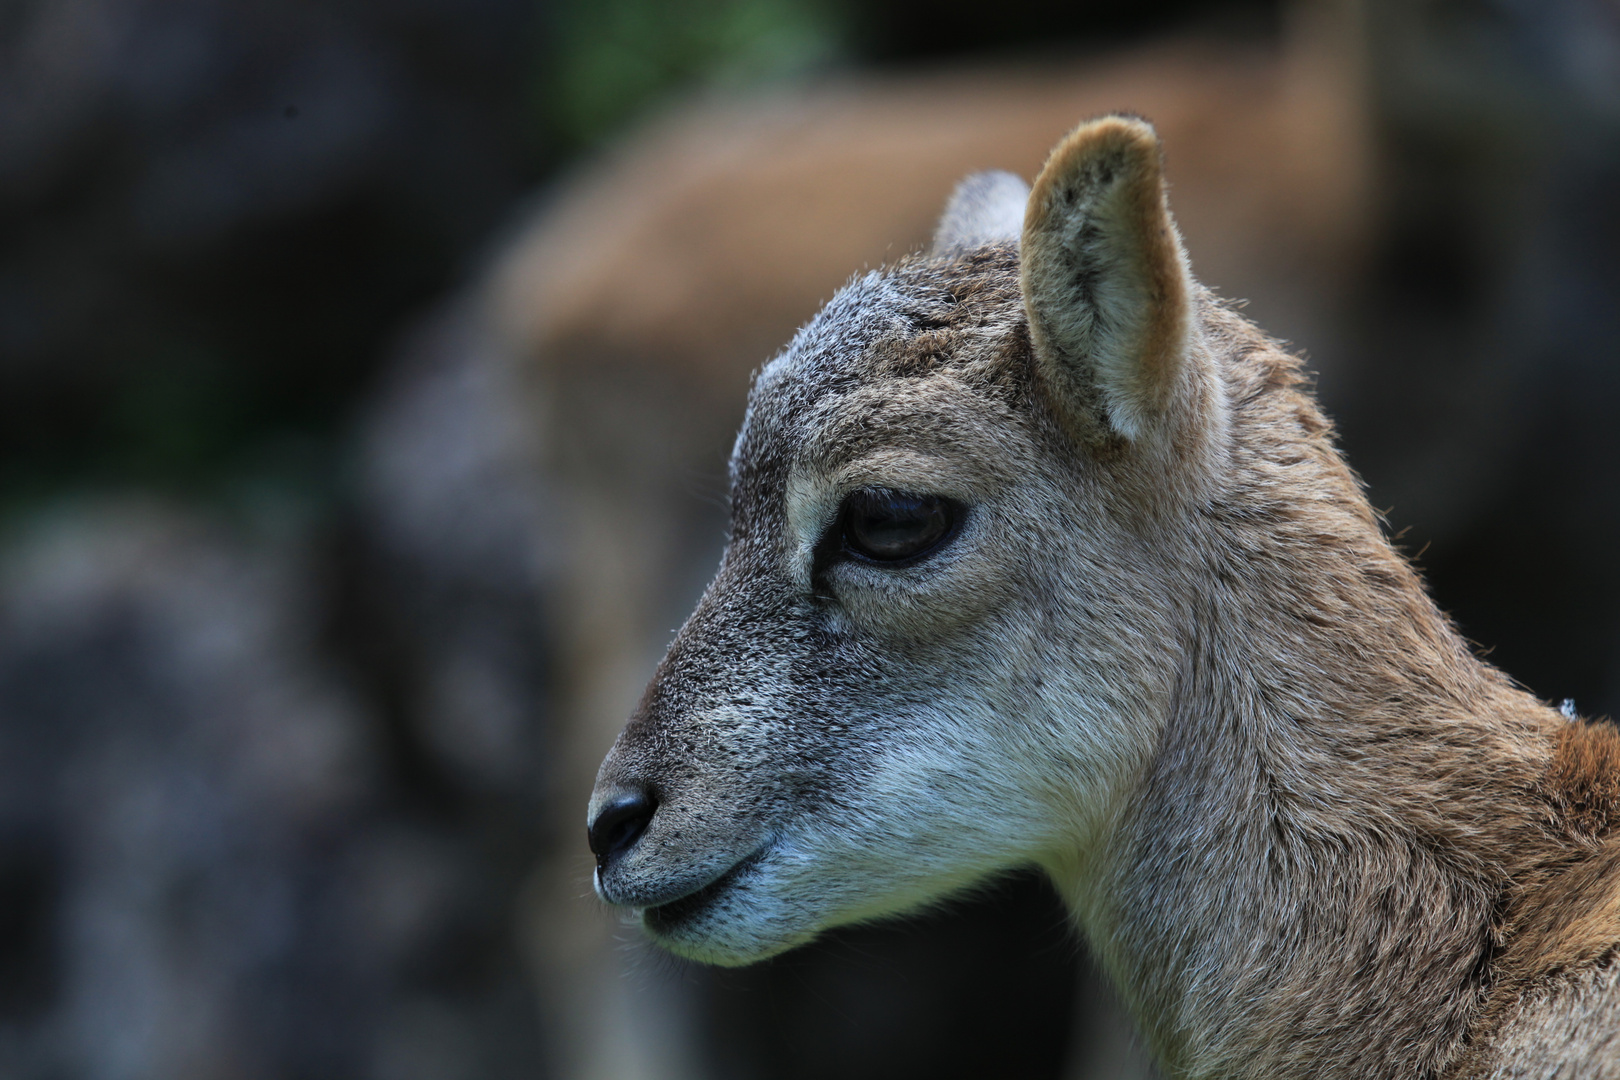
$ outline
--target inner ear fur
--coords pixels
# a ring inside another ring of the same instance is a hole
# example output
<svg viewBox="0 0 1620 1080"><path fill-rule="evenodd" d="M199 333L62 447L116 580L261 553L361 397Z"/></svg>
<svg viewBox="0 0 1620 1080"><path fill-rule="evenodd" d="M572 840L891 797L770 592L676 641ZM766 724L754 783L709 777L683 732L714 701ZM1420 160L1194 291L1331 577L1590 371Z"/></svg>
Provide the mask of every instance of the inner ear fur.
<svg viewBox="0 0 1620 1080"><path fill-rule="evenodd" d="M1083 440L1142 439L1162 424L1171 411L1190 353L1192 284L1185 253L1168 209L1159 140L1149 123L1133 118L1111 115L1079 126L1057 145L1036 180L1027 205L1021 244L1021 281L1037 366L1062 418Z"/></svg>

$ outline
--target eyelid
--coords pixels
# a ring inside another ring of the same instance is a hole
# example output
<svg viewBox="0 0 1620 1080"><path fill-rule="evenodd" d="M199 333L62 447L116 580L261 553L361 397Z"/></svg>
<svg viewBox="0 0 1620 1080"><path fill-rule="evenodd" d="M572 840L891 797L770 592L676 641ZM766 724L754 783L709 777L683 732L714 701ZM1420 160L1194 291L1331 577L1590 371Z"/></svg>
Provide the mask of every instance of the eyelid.
<svg viewBox="0 0 1620 1080"><path fill-rule="evenodd" d="M862 487L845 494L839 503L835 513L818 538L813 549L810 577L812 592L824 598L829 589L824 583L826 574L835 566L846 561L883 570L902 570L926 561L950 545L961 532L971 512L970 504L948 495L891 488ZM950 509L950 519L946 529L932 544L910 556L894 560L880 560L849 549L845 542L845 521L851 499L864 492L881 492L924 500L937 499Z"/></svg>
<svg viewBox="0 0 1620 1080"><path fill-rule="evenodd" d="M947 458L910 449L887 448L866 455L845 465L830 477L832 487L839 492L838 499L840 505L854 492L864 489L880 489L912 494L925 493L966 501L977 494L982 481L978 475Z"/></svg>
<svg viewBox="0 0 1620 1080"><path fill-rule="evenodd" d="M821 572L820 547L828 531L836 526L847 498L855 491L868 488L930 493L949 499L965 509L990 497L999 479L979 467L936 454L909 448L887 447L829 469L814 459L801 459L792 467L786 486L787 540L782 556L787 577L800 590L816 591L815 577Z"/></svg>

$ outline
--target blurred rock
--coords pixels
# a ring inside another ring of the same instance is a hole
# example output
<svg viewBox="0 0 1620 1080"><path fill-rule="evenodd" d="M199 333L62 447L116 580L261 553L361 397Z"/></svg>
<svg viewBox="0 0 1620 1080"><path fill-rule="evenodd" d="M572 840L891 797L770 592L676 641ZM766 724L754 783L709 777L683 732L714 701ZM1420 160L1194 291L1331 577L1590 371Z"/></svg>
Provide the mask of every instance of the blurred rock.
<svg viewBox="0 0 1620 1080"><path fill-rule="evenodd" d="M0 496L88 473L143 480L242 466L265 432L329 430L386 354L385 342L402 319L446 286L540 169L530 89L542 42L539 0L352 0L318 5L249 0L43 0L0 5L0 457Z"/></svg>
<svg viewBox="0 0 1620 1080"><path fill-rule="evenodd" d="M534 1008L515 950L512 894L524 868L505 868L465 818L424 812L381 750L386 724L359 692L330 640L321 546L308 530L265 537L153 502L104 500L58 511L14 538L0 555L0 979L0 1075L22 1078L530 1077L535 1075Z"/></svg>

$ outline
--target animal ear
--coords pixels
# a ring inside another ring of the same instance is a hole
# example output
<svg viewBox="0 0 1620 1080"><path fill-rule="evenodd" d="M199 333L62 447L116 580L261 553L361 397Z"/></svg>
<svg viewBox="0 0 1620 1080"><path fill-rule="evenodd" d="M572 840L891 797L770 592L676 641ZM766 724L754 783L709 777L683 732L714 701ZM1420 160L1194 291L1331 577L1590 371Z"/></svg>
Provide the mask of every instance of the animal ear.
<svg viewBox="0 0 1620 1080"><path fill-rule="evenodd" d="M1170 410L1189 359L1192 283L1184 251L1168 209L1158 138L1149 123L1133 118L1110 116L1080 126L1057 145L1034 184L1024 223L1021 250L1021 281L1037 367L1065 420L1079 436L1093 441L1115 435L1138 441Z"/></svg>
<svg viewBox="0 0 1620 1080"><path fill-rule="evenodd" d="M972 174L958 184L949 201L934 234L932 252L939 254L964 251L994 242L1018 242L1024 221L1029 189L1022 179L1005 171L993 170Z"/></svg>

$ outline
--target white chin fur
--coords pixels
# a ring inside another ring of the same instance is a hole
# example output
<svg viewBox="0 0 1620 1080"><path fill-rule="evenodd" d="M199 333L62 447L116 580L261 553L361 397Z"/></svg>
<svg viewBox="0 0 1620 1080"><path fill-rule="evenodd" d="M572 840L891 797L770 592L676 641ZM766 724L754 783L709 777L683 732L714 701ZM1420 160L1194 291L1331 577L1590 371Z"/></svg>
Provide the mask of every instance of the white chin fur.
<svg viewBox="0 0 1620 1080"><path fill-rule="evenodd" d="M801 906L764 893L760 874L756 870L726 883L717 891L704 890L699 894L659 907L637 910L645 930L658 945L683 958L721 966L742 966L760 961L811 941L825 924Z"/></svg>
<svg viewBox="0 0 1620 1080"><path fill-rule="evenodd" d="M875 852L849 841L832 845L787 841L779 836L776 844L705 889L669 904L638 910L644 929L659 946L684 958L721 966L739 966L754 963L807 943L826 929L901 915L946 898L1009 869L1017 864L994 865L988 860L968 871L952 874L929 858L916 857L932 845L921 843L912 848Z"/></svg>

